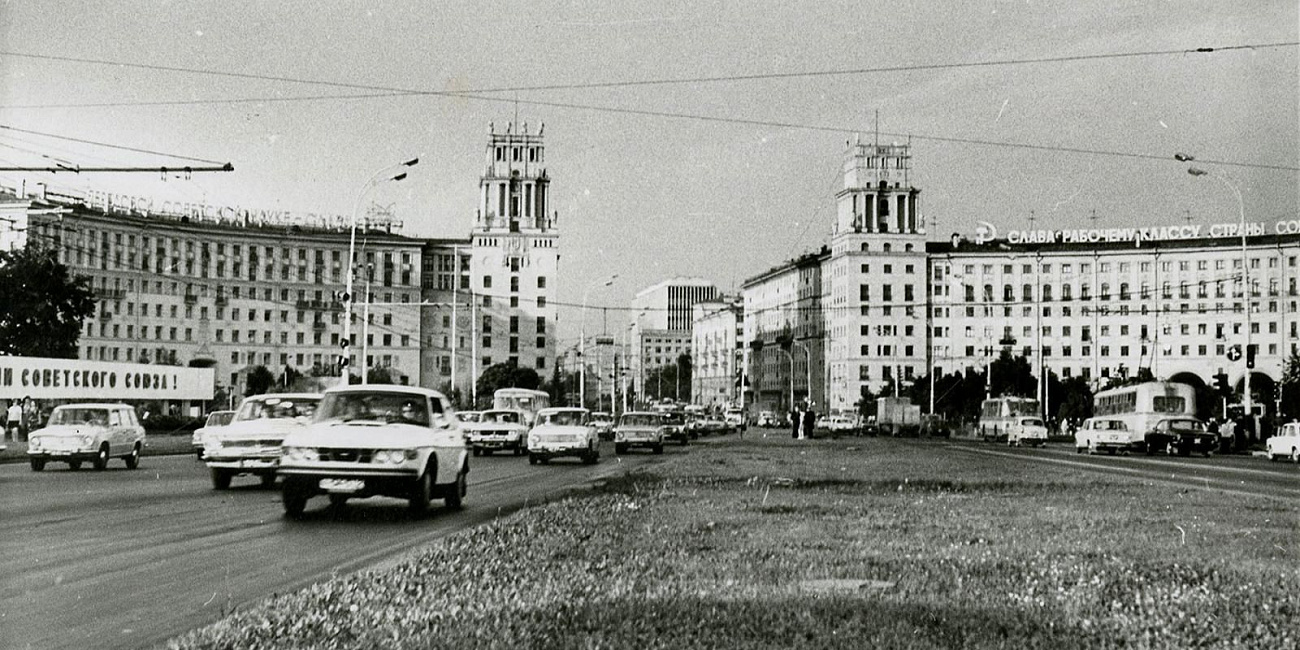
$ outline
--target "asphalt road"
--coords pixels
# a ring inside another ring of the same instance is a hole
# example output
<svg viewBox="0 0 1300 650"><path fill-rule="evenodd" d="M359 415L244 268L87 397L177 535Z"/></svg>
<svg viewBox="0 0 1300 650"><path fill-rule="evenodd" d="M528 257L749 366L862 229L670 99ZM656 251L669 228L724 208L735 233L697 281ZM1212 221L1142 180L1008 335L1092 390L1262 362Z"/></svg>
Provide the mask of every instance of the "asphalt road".
<svg viewBox="0 0 1300 650"><path fill-rule="evenodd" d="M1287 462L1271 462L1262 457L1245 455L1212 455L1208 458L1138 454L1102 455L1076 454L1073 444L1051 444L1042 448L1008 447L1004 445L978 441L953 440L949 447L962 452L992 455L1012 460L1058 467L1067 467L1105 474L1186 487L1190 489L1217 491L1263 498L1285 499L1293 503L1300 500L1300 465Z"/></svg>
<svg viewBox="0 0 1300 650"><path fill-rule="evenodd" d="M611 443L603 444L601 463L588 467L571 458L546 465L530 466L526 458L500 455L472 458L466 509L455 513L437 504L426 518L415 520L407 515L404 501L382 498L352 501L342 510L332 510L323 496L310 501L303 521L284 520L278 489L262 489L254 477L237 477L229 491L213 491L205 466L192 456L145 457L134 472L115 460L106 471L70 471L65 464L53 464L38 474L24 464L0 465L0 576L0 648L137 648L153 646L267 596L301 588L332 574L349 572L389 560L407 550L582 485L661 458L645 454L614 456ZM670 446L668 454L689 452Z"/></svg>

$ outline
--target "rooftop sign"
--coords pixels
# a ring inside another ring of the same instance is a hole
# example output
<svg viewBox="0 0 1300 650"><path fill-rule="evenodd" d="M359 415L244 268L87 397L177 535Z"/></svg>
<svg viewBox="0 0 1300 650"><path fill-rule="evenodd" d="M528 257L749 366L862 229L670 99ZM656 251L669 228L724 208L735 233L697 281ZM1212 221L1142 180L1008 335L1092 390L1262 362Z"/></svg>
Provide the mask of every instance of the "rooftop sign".
<svg viewBox="0 0 1300 650"><path fill-rule="evenodd" d="M158 215L189 219L193 221L238 226L271 226L286 227L295 226L332 230L344 230L351 226L351 217L313 213L299 213L283 210L253 209L228 206L221 206L198 202L158 201L152 198L96 191L89 191L86 197L86 204L107 214ZM391 213L380 212L358 216L358 225L388 230L402 227L402 222L394 218Z"/></svg>
<svg viewBox="0 0 1300 650"><path fill-rule="evenodd" d="M1139 244L1144 241L1171 241L1207 238L1243 237L1242 224L1234 222L1208 225L1196 225L1084 229L1036 230L1012 230L1007 232L1006 241L1011 244L1034 244L1132 242ZM1251 237L1273 234L1300 234L1300 219L1279 221L1272 224L1264 222L1248 222L1244 224L1244 236ZM976 242L987 242L997 238L997 228L987 222L979 222L976 235Z"/></svg>

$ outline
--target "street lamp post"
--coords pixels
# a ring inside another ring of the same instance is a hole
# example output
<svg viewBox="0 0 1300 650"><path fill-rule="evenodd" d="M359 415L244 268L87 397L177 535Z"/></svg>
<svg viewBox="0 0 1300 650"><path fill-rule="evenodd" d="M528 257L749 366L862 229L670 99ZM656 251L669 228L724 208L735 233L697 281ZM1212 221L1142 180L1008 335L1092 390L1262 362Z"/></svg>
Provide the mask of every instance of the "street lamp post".
<svg viewBox="0 0 1300 650"><path fill-rule="evenodd" d="M1255 357L1251 354L1252 328L1252 288L1250 278L1250 268L1248 256L1246 223L1244 213L1244 201L1239 189L1220 173L1212 174L1208 171L1197 167L1189 167L1187 173L1193 176L1209 176L1220 181L1232 191L1238 203L1239 211L1239 228L1241 251L1243 296L1245 305L1245 347L1242 353L1246 363L1244 379L1243 404L1244 416L1250 418L1252 435L1254 431L1253 398L1251 390L1251 375L1253 370L1251 361ZM1193 156L1179 153L1174 155L1176 160L1187 162L1194 160Z"/></svg>
<svg viewBox="0 0 1300 650"><path fill-rule="evenodd" d="M366 264L367 276L365 288L365 301L363 305L362 359L361 360L361 384L368 384L369 356L368 358L369 344L369 321L370 313L371 293L373 277L373 264Z"/></svg>
<svg viewBox="0 0 1300 650"><path fill-rule="evenodd" d="M349 250L346 283L343 298L345 305L344 334L341 342L342 358L340 365L342 386L349 383L349 366L352 324L353 282L356 248L356 233L357 219L362 199L367 191L382 182L403 180L408 174L404 171L392 175L393 170L402 167L412 167L418 164L419 158L414 158L407 161L385 167L372 175L358 192L350 222Z"/></svg>
<svg viewBox="0 0 1300 650"><path fill-rule="evenodd" d="M802 348L807 357L806 378L806 384L807 398L811 406L812 402L813 393L811 379L811 372L812 360L810 348L804 343L793 339L792 343ZM792 358L792 373L793 371L793 356ZM793 374L792 379L793 382Z"/></svg>
<svg viewBox="0 0 1300 650"><path fill-rule="evenodd" d="M585 408L585 371L586 367L585 348L585 313L588 295L591 289L597 285L610 286L619 275L614 274L609 277L592 283L584 289L580 314L580 327L579 356L580 364L579 389L580 397L579 406Z"/></svg>

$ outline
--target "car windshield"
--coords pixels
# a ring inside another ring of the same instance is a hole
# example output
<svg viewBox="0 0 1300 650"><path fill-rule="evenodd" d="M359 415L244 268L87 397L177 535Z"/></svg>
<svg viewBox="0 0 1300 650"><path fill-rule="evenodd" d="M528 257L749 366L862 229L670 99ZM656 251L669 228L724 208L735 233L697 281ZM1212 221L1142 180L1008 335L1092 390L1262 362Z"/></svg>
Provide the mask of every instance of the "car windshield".
<svg viewBox="0 0 1300 650"><path fill-rule="evenodd" d="M1022 418L1021 423L1022 425L1037 426L1044 426L1042 420L1037 418Z"/></svg>
<svg viewBox="0 0 1300 650"><path fill-rule="evenodd" d="M583 423L585 413L581 411L556 411L540 414L538 418L538 423L542 425L567 426L576 426L584 424Z"/></svg>
<svg viewBox="0 0 1300 650"><path fill-rule="evenodd" d="M437 400L429 400L423 395L400 392L378 391L351 391L327 394L321 403L315 422L335 421L339 422L370 421L411 424L425 426L431 424L430 414L442 414L441 403Z"/></svg>
<svg viewBox="0 0 1300 650"><path fill-rule="evenodd" d="M636 427L651 426L657 426L660 422L660 416L652 414L627 414L622 417L621 422L622 426Z"/></svg>
<svg viewBox="0 0 1300 650"><path fill-rule="evenodd" d="M478 421L484 423L494 423L517 424L521 422L521 418L519 413L514 411L488 411L482 413Z"/></svg>
<svg viewBox="0 0 1300 650"><path fill-rule="evenodd" d="M1205 427L1200 421L1188 419L1186 420L1173 420L1169 421L1169 429L1177 431L1191 431L1196 432L1205 431Z"/></svg>
<svg viewBox="0 0 1300 650"><path fill-rule="evenodd" d="M211 427L218 427L227 425L231 422L235 414L233 411L225 411L221 412L216 412L209 414L204 426Z"/></svg>
<svg viewBox="0 0 1300 650"><path fill-rule="evenodd" d="M481 413L473 411L459 411L456 415L461 422L478 422L481 416Z"/></svg>
<svg viewBox="0 0 1300 650"><path fill-rule="evenodd" d="M683 414L671 413L662 416L663 423L669 425L679 425L686 423Z"/></svg>
<svg viewBox="0 0 1300 650"><path fill-rule="evenodd" d="M608 423L613 421L613 417L608 413L594 413L591 417L591 421L594 422Z"/></svg>
<svg viewBox="0 0 1300 650"><path fill-rule="evenodd" d="M290 397L265 396L260 398L246 400L232 420L233 421L246 421L262 419L293 419L299 417L310 417L315 413L317 405L321 401L319 397L309 396Z"/></svg>
<svg viewBox="0 0 1300 650"><path fill-rule="evenodd" d="M108 421L108 412L104 409L82 408L58 408L53 411L49 419L48 425L89 425L106 426Z"/></svg>

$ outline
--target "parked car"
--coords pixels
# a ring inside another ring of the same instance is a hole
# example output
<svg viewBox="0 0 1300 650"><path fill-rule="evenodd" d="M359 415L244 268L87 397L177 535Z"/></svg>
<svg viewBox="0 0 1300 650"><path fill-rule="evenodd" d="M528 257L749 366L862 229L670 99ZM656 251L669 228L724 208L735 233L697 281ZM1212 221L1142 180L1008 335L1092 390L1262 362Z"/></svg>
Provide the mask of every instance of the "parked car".
<svg viewBox="0 0 1300 650"><path fill-rule="evenodd" d="M215 433L216 430L229 424L235 414L234 410L219 410L209 413L203 426L195 430L192 436L192 447L200 461L204 458L204 450L206 437L210 434Z"/></svg>
<svg viewBox="0 0 1300 650"><path fill-rule="evenodd" d="M1085 420L1075 433L1075 445L1077 454L1085 452L1091 454L1103 452L1110 454L1131 450L1133 433L1123 420L1100 417L1094 417Z"/></svg>
<svg viewBox="0 0 1300 650"><path fill-rule="evenodd" d="M322 398L318 393L286 393L258 395L245 398L229 424L206 436L204 455L214 489L225 490L229 488L233 477L246 474L257 476L265 488L274 484L281 455L281 447L286 435L307 426Z"/></svg>
<svg viewBox="0 0 1300 650"><path fill-rule="evenodd" d="M547 463L553 458L569 456L577 457L587 464L593 464L599 461L599 440L595 428L589 423L589 412L586 408L564 407L552 407L538 411L535 424L528 434L528 447L530 464Z"/></svg>
<svg viewBox="0 0 1300 650"><path fill-rule="evenodd" d="M590 424L596 429L599 439L604 440L613 440L613 435L615 420L612 414L604 412L593 412L590 417Z"/></svg>
<svg viewBox="0 0 1300 650"><path fill-rule="evenodd" d="M42 471L49 461L67 462L72 471L79 469L83 461L91 461L95 470L104 470L111 458L122 458L129 470L139 467L140 456L145 442L145 431L131 406L119 403L64 404L53 409L45 427L31 432L28 438L28 456L32 471Z"/></svg>
<svg viewBox="0 0 1300 650"><path fill-rule="evenodd" d="M725 433L727 430L727 424L720 417L713 415L706 415L701 418L699 426L699 430L702 435L718 433Z"/></svg>
<svg viewBox="0 0 1300 650"><path fill-rule="evenodd" d="M662 416L662 422L664 429L664 436L665 440L674 440L683 446L688 445L690 434L685 426L687 425L684 414L678 413L664 413Z"/></svg>
<svg viewBox="0 0 1300 650"><path fill-rule="evenodd" d="M1193 417L1181 416L1160 419L1144 436L1147 455L1163 450L1168 454L1188 455L1194 451L1207 456L1218 447L1218 435L1207 430L1203 422Z"/></svg>
<svg viewBox="0 0 1300 650"><path fill-rule="evenodd" d="M856 418L848 415L832 415L825 416L819 420L817 427L831 435L851 435L857 432L858 428Z"/></svg>
<svg viewBox="0 0 1300 650"><path fill-rule="evenodd" d="M1266 440L1266 447L1268 458L1273 461L1282 458L1288 458L1293 462L1300 462L1300 423L1293 422L1282 425L1276 434Z"/></svg>
<svg viewBox="0 0 1300 650"><path fill-rule="evenodd" d="M379 384L339 386L326 391L311 423L286 435L279 471L283 478L283 506L286 517L299 518L311 498L325 493L334 507L341 507L350 499L385 496L408 500L408 509L415 517L425 514L434 498L442 498L450 509L460 509L467 492L469 453L464 433L446 397L439 392L419 387Z"/></svg>
<svg viewBox="0 0 1300 650"><path fill-rule="evenodd" d="M723 420L726 430L735 431L745 430L746 424L743 410L739 408L728 408L723 416Z"/></svg>
<svg viewBox="0 0 1300 650"><path fill-rule="evenodd" d="M757 419L756 425L759 427L777 427L780 423L775 413L771 411L761 411Z"/></svg>
<svg viewBox="0 0 1300 650"><path fill-rule="evenodd" d="M510 409L493 409L482 412L476 422L461 423L461 428L466 432L474 455L489 454L497 450L508 450L519 456L527 452L527 436L529 428L527 424L527 415L521 411Z"/></svg>
<svg viewBox="0 0 1300 650"><path fill-rule="evenodd" d="M1026 444L1032 446L1042 446L1046 444L1048 436L1047 427L1041 418L1035 417L1020 417L1007 428L1007 446L1021 446Z"/></svg>
<svg viewBox="0 0 1300 650"><path fill-rule="evenodd" d="M634 447L650 448L655 454L662 454L666 427L661 414L654 412L628 412L621 417L615 429L615 452L622 455Z"/></svg>

